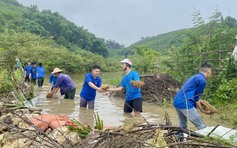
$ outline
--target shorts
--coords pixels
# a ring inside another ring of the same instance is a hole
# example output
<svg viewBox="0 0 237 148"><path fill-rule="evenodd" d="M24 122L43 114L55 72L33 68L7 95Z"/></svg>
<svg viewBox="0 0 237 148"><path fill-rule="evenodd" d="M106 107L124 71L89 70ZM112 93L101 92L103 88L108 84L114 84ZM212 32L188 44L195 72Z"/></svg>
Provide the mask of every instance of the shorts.
<svg viewBox="0 0 237 148"><path fill-rule="evenodd" d="M129 101L125 101L124 108L124 112L126 113L130 113L134 110L136 112L142 112L142 98L136 98L136 99Z"/></svg>

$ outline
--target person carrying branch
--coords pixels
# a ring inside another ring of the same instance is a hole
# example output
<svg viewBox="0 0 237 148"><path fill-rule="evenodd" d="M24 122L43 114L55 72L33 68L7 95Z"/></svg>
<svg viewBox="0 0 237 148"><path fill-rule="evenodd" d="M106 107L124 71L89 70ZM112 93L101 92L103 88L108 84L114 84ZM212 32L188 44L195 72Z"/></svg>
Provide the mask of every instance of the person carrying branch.
<svg viewBox="0 0 237 148"><path fill-rule="evenodd" d="M178 116L179 122L179 127L183 129L187 129L187 119L189 119L192 124L194 124L197 129L203 129L207 126L206 125L203 121L199 115L197 110L196 107L203 113L208 114L211 112L209 111L203 110L201 106L199 98L202 94L206 86L206 79L207 79L211 76L212 72L211 66L209 64L205 63L203 64L202 64L199 70L199 73L189 78L183 85L174 98L174 106L176 110Z"/></svg>
<svg viewBox="0 0 237 148"><path fill-rule="evenodd" d="M131 84L131 81L139 81L139 75L137 72L130 69L132 65L132 63L130 59L125 59L119 62L123 63L122 64L122 69L124 70L125 74L123 77L119 87L117 88L109 88L108 91L117 92L122 91L124 87L126 90L125 102L124 107L124 113L131 113L134 109L134 116L136 117L140 117L140 112L142 112L142 96L140 90L140 88L136 87Z"/></svg>

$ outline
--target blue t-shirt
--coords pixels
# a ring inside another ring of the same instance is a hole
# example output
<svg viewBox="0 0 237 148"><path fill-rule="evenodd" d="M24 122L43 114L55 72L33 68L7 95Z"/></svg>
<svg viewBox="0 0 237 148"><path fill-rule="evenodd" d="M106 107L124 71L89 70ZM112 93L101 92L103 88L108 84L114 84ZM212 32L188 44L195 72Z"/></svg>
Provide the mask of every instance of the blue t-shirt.
<svg viewBox="0 0 237 148"><path fill-rule="evenodd" d="M135 99L143 97L142 96L140 90L140 88L137 88L131 85L130 82L131 81L138 81L139 79L139 74L136 72L132 70L128 73L129 74L124 75L120 84L120 86L125 88L126 90L126 101L130 101Z"/></svg>
<svg viewBox="0 0 237 148"><path fill-rule="evenodd" d="M26 76L30 76L29 75L31 71L32 67L31 65L27 65L24 70L26 71Z"/></svg>
<svg viewBox="0 0 237 148"><path fill-rule="evenodd" d="M45 68L43 67L37 67L38 74L38 78L44 78L45 76Z"/></svg>
<svg viewBox="0 0 237 148"><path fill-rule="evenodd" d="M31 71L31 75L32 79L37 79L37 70L38 72L37 67L33 67L32 65Z"/></svg>
<svg viewBox="0 0 237 148"><path fill-rule="evenodd" d="M60 89L60 91L62 95L66 93L69 89L74 89L75 87L75 85L71 78L67 75L65 74L60 73L58 77L56 78L58 78L56 83L54 87L57 87L55 88L59 87Z"/></svg>
<svg viewBox="0 0 237 148"><path fill-rule="evenodd" d="M197 74L188 79L181 88L178 92L174 98L174 105L176 108L185 109L192 108L196 108L196 103L199 99L200 96L203 92L206 86L206 80L204 75L201 72ZM186 98L187 100L187 106L186 103Z"/></svg>
<svg viewBox="0 0 237 148"><path fill-rule="evenodd" d="M100 87L102 83L102 81L100 77L98 75L95 79L92 74L93 73L89 73L87 74L86 74L82 90L80 94L81 97L88 101L90 101L95 100L96 92L96 90L94 88L90 87L88 83L91 82L98 87Z"/></svg>
<svg viewBox="0 0 237 148"><path fill-rule="evenodd" d="M55 85L57 81L57 77L56 77L52 74L50 74L49 83L52 83L52 87L54 87L54 85Z"/></svg>

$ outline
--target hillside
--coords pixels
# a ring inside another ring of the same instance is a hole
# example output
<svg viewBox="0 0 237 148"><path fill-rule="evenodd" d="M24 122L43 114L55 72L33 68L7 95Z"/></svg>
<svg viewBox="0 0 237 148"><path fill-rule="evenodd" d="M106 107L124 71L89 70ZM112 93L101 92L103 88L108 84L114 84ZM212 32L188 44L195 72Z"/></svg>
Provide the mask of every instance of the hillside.
<svg viewBox="0 0 237 148"><path fill-rule="evenodd" d="M218 27L216 28L212 28L216 26L215 21L211 20L210 21L209 23L203 24L198 27L188 28L189 29L184 29L173 31L155 36L151 37L146 37L139 41L133 44L136 45L145 45L153 49L162 53L165 53L170 46L174 46L178 47L184 43L184 39L187 37L188 38L191 36L204 36L211 33L209 32L214 29L219 29ZM229 16L222 20L222 25L230 28L234 28L237 27L237 23L236 19Z"/></svg>
<svg viewBox="0 0 237 148"><path fill-rule="evenodd" d="M104 39L96 37L95 35L91 33L87 30L82 27L80 27L69 21L62 16L56 12L52 12L49 10L43 10L41 13L36 6L25 7L21 5L21 4L14 0L0 0L0 25L1 23L0 29L2 32L4 28L12 29L18 32L22 32L26 31L40 36L47 37L51 37L58 44L63 46L72 51L78 50L78 48L95 53L99 54L105 57L109 56L108 55L108 50L105 43Z"/></svg>

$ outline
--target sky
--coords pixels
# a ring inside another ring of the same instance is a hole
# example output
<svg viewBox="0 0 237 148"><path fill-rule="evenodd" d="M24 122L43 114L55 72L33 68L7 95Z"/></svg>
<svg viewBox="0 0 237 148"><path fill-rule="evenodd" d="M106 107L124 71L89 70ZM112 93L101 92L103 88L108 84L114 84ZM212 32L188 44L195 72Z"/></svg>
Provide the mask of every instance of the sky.
<svg viewBox="0 0 237 148"><path fill-rule="evenodd" d="M123 45L128 46L138 41L143 37L154 36L176 30L193 27L193 15L195 11L200 11L201 14L204 20L208 21L208 19L215 11L217 9L221 11L224 17L229 16L233 17L237 20L237 0L19 0L17 1L25 6L37 5L40 10L49 9L53 12L58 12L70 21L75 23L76 25L81 26L97 36L95 37L103 38L107 40L111 39Z"/></svg>

